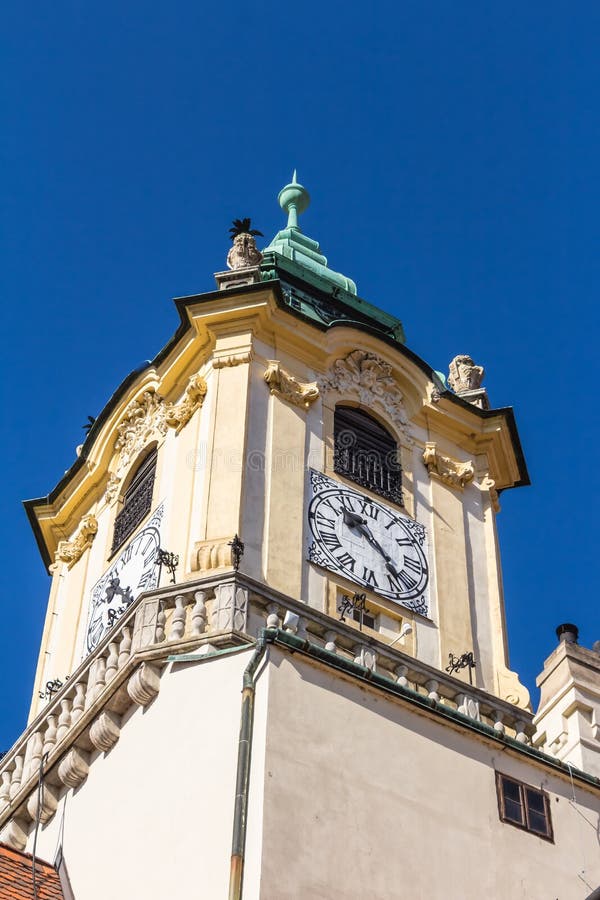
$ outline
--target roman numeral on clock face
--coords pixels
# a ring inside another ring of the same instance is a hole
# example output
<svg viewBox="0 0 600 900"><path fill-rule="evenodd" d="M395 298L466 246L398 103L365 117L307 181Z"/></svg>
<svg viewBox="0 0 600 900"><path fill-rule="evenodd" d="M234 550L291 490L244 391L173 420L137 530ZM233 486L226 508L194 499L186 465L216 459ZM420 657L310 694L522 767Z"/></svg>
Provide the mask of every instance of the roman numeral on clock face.
<svg viewBox="0 0 600 900"><path fill-rule="evenodd" d="M321 532L320 538L322 542L329 550L334 551L342 546L335 532Z"/></svg>
<svg viewBox="0 0 600 900"><path fill-rule="evenodd" d="M354 569L356 564L356 560L348 553L346 552L341 555L335 558L338 563L344 568L349 568L354 574Z"/></svg>
<svg viewBox="0 0 600 900"><path fill-rule="evenodd" d="M360 508L360 513L369 516L373 521L377 521L379 514L380 509L368 501L359 500Z"/></svg>
<svg viewBox="0 0 600 900"><path fill-rule="evenodd" d="M138 589L142 589L148 586L152 582L153 578L153 570L143 572L139 580L138 585Z"/></svg>
<svg viewBox="0 0 600 900"><path fill-rule="evenodd" d="M376 588L380 587L379 586L375 576L375 573L370 569L366 567L363 567L363 573L362 578L367 584L372 585Z"/></svg>
<svg viewBox="0 0 600 900"><path fill-rule="evenodd" d="M322 513L317 511L315 519L317 526L321 529L333 529L335 525L335 521L329 518Z"/></svg>
<svg viewBox="0 0 600 900"><path fill-rule="evenodd" d="M422 567L419 562L409 557L404 556L404 567L410 570L420 576L422 571Z"/></svg>
<svg viewBox="0 0 600 900"><path fill-rule="evenodd" d="M401 570L398 574L398 579L403 586L407 590L412 590L416 586L417 582L412 576L405 572L406 571Z"/></svg>

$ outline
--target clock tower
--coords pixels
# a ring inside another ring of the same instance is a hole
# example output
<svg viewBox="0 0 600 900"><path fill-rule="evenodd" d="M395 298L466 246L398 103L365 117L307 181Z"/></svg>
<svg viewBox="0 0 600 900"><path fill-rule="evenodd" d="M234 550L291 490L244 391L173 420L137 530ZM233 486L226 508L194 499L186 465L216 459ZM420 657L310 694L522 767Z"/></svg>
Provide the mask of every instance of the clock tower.
<svg viewBox="0 0 600 900"><path fill-rule="evenodd" d="M177 872L179 894L235 898L397 896L399 882L412 884L414 896L488 896L502 860L511 857L516 885L522 858L544 880L548 864L547 843L568 832L571 813L567 800L555 809L548 797L566 798L569 772L544 755L544 735L537 742L528 692L509 667L496 523L500 492L530 483L512 409L491 407L480 368L468 355L455 356L445 376L408 348L401 321L361 298L352 279L331 269L318 243L299 227L310 197L295 175L278 196L288 222L261 252L249 219L234 221L226 271L216 273L216 290L175 300L180 325L152 362L130 373L95 420L73 464L50 494L25 505L52 582L27 731L0 762L1 839L22 850L37 845L48 860L60 849L76 898L165 897ZM589 776L579 773L580 803L594 810L598 792ZM444 865L432 863L424 836L445 842ZM523 854L506 821L537 836ZM450 832L446 825L468 801L469 815ZM553 859L569 860L571 840L563 837ZM467 845L477 858L463 865ZM114 839L116 824L128 840Z"/></svg>

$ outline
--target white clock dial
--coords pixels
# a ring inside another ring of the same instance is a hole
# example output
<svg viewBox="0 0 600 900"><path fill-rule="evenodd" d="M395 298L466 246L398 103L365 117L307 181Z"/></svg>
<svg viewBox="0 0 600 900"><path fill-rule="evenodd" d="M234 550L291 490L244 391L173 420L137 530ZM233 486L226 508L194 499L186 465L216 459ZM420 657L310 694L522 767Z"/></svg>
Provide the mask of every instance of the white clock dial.
<svg viewBox="0 0 600 900"><path fill-rule="evenodd" d="M427 592L429 577L425 530L422 525L384 505L311 469L312 498L308 510L308 523L312 540L309 550L309 560L343 576L379 595L425 615L428 609Z"/></svg>
<svg viewBox="0 0 600 900"><path fill-rule="evenodd" d="M85 641L85 654L93 651L105 635L125 611L143 591L150 590L157 586L159 569L156 563L158 550L160 546L160 527L164 510L162 504L155 511L145 527L137 533L121 552L91 591L89 615Z"/></svg>

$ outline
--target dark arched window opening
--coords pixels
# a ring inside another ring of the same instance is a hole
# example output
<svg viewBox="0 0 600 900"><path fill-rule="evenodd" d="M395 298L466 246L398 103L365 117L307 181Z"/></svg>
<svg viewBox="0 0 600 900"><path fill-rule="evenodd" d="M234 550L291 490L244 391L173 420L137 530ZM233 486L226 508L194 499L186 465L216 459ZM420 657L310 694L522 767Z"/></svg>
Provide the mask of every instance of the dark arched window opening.
<svg viewBox="0 0 600 900"><path fill-rule="evenodd" d="M351 407L337 406L335 410L334 425L334 471L364 487L402 506L402 481L396 441L383 426L362 410Z"/></svg>
<svg viewBox="0 0 600 900"><path fill-rule="evenodd" d="M157 449L155 446L139 465L133 475L124 495L122 509L116 516L111 554L115 552L127 539L134 531L151 509L157 459Z"/></svg>

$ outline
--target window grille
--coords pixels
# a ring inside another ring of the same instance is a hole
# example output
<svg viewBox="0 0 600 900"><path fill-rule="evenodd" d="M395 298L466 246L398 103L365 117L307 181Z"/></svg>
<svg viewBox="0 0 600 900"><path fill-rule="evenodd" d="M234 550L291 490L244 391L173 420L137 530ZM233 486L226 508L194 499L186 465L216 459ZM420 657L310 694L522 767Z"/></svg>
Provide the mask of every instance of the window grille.
<svg viewBox="0 0 600 900"><path fill-rule="evenodd" d="M151 509L157 458L157 451L155 447L142 462L135 473L125 493L122 508L116 517L115 522L111 554L115 552L127 539L133 532Z"/></svg>
<svg viewBox="0 0 600 900"><path fill-rule="evenodd" d="M339 474L393 502L402 505L402 476L396 441L385 428L363 411L352 407L337 406L335 411L334 422L334 471Z"/></svg>
<svg viewBox="0 0 600 900"><path fill-rule="evenodd" d="M500 819L549 840L553 839L549 804L547 794L542 791L508 777L500 773L496 773Z"/></svg>

